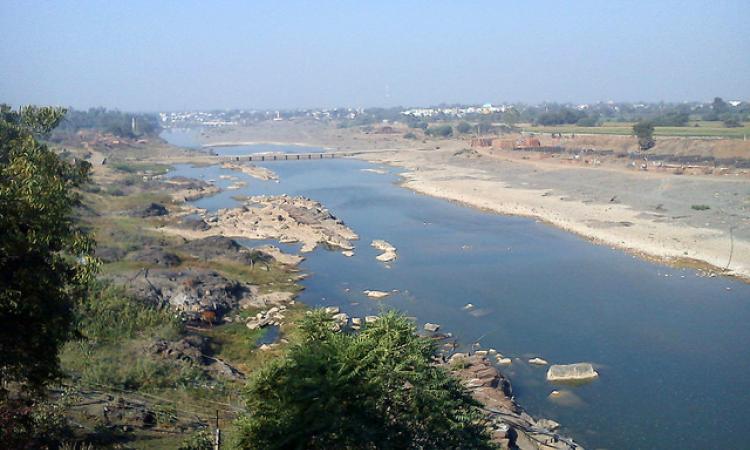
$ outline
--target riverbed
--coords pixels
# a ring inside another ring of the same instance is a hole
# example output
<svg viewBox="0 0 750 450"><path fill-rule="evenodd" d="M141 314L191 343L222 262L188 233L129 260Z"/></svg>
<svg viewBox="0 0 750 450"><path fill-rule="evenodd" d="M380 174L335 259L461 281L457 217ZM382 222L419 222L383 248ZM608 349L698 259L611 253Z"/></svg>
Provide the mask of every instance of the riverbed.
<svg viewBox="0 0 750 450"><path fill-rule="evenodd" d="M496 215L418 194L398 186L397 171L355 160L334 160L270 162L261 164L279 174L280 182L262 181L215 166L203 167L178 166L172 174L212 180L226 188L232 181L219 179L219 174L234 175L247 182L247 186L193 202L196 206L213 210L239 204L232 197L239 195L277 194L302 195L318 200L360 235L353 258L319 247L300 266L308 274L300 300L310 305L337 305L350 315L360 316L393 307L417 318L420 327L425 322L441 323L441 331L453 333L466 348L476 342L514 359L501 370L511 378L518 401L533 415L549 417L563 424L563 432L588 448L743 448L750 437L750 348L750 285L728 278L705 278L688 269L676 269L640 260L628 254L598 245L534 220ZM539 356L553 363L592 362L601 376L594 382L579 386L554 386L545 380L546 367L529 366L526 359ZM374 259L380 252L369 246L372 239L384 239L398 248L398 259L386 265ZM280 148L266 145L215 149L219 153L276 151ZM369 299L362 290L399 291L381 300ZM552 390L564 391L563 400L549 400ZM384 168L384 174L362 170ZM465 310L467 302L476 306Z"/></svg>

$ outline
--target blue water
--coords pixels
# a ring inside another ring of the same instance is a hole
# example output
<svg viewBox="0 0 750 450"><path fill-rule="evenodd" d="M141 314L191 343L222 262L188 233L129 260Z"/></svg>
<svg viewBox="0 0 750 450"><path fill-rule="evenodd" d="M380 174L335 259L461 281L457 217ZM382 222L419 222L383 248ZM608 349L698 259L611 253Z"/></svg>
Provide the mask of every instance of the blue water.
<svg viewBox="0 0 750 450"><path fill-rule="evenodd" d="M419 323L434 322L442 325L441 331L452 332L465 346L475 342L514 358L512 365L501 369L511 378L518 401L533 415L553 418L563 424L563 431L588 448L747 448L750 436L750 326L750 285L726 278L698 278L694 272L646 262L529 219L494 215L414 193L398 186L396 172L382 175L360 171L373 165L358 161L338 159L263 163L279 175L281 183L259 181L215 166L197 168L178 166L174 174L215 180L224 187L232 182L218 179L220 174L233 174L248 182L247 187L196 201L194 205L212 210L236 205L233 195L281 194L304 195L319 200L360 235L354 258L347 258L335 251L316 249L300 267L311 276L304 280L300 299L310 305L340 305L348 314L360 316L393 307L417 317ZM552 363L593 362L601 376L591 384L575 387L550 385L545 379L546 369L527 365L525 359L538 355ZM398 248L399 258L388 266L373 259L379 253L368 245L374 239L385 239ZM400 290L385 300L374 301L361 294L363 289ZM555 388L569 394L563 404L547 399ZM478 307L472 313L461 309L468 302Z"/></svg>

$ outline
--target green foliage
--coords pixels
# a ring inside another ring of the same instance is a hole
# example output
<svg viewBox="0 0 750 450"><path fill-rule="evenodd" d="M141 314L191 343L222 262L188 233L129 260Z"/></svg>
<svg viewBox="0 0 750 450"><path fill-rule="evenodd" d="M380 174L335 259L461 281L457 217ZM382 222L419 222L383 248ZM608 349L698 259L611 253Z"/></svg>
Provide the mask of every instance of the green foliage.
<svg viewBox="0 0 750 450"><path fill-rule="evenodd" d="M202 429L195 432L185 439L180 445L177 450L213 450L213 438L211 432L207 429Z"/></svg>
<svg viewBox="0 0 750 450"><path fill-rule="evenodd" d="M431 362L435 352L434 344L428 339L417 336L413 323L392 311L356 334L334 333L330 316L318 309L301 321L301 342L292 346L285 357L274 359L252 377L245 391L247 413L236 422L239 434L239 447L247 449L275 449L308 448L312 449L383 448L403 449L416 448L491 448L483 416L477 404L459 381Z"/></svg>
<svg viewBox="0 0 750 450"><path fill-rule="evenodd" d="M403 135L403 138L413 140L417 138L417 136L412 132L408 132Z"/></svg>
<svg viewBox="0 0 750 450"><path fill-rule="evenodd" d="M669 114L660 115L655 117L649 121L655 126L661 126L678 127L687 126L690 117L688 113L667 113Z"/></svg>
<svg viewBox="0 0 750 450"><path fill-rule="evenodd" d="M551 125L570 124L574 124L586 116L586 112L565 108L561 109L561 110L553 112L546 112L539 115L536 121L537 124L547 126Z"/></svg>
<svg viewBox="0 0 750 450"><path fill-rule="evenodd" d="M63 391L62 395L56 400L51 400L34 401L15 399L0 402L0 442L7 448L29 449L34 448L48 448L53 447L62 440L71 436L71 430L65 413L71 404L73 399L69 392Z"/></svg>
<svg viewBox="0 0 750 450"><path fill-rule="evenodd" d="M576 122L576 125L580 126L593 127L599 126L602 124L601 123L598 116L593 115L591 116L587 116L580 119Z"/></svg>
<svg viewBox="0 0 750 450"><path fill-rule="evenodd" d="M127 113L115 110L108 110L104 108L92 108L86 111L71 110L67 112L55 134L72 134L82 129L108 132L120 137L134 138L140 136L157 135L160 130L159 120L157 116L152 114L139 114Z"/></svg>
<svg viewBox="0 0 750 450"><path fill-rule="evenodd" d="M190 386L203 380L204 376L200 369L185 361L166 359L150 354L147 349L148 345L156 339L176 340L183 332L183 324L169 309L149 305L126 295L122 288L97 283L87 297L76 305L75 318L79 339L66 344L61 358L64 370L86 384L96 384L128 389L154 389L181 386Z"/></svg>
<svg viewBox="0 0 750 450"><path fill-rule="evenodd" d="M703 204L693 204L695 205L691 205L691 207L693 210L702 211L709 210L710 208L710 206Z"/></svg>
<svg viewBox="0 0 750 450"><path fill-rule="evenodd" d="M654 129L654 125L649 122L639 122L633 125L633 133L637 136L640 150L647 150L655 146L655 142L653 138Z"/></svg>
<svg viewBox="0 0 750 450"><path fill-rule="evenodd" d="M64 162L44 145L40 144L35 137L49 133L62 117L64 109L27 107L15 112L3 104L0 108L0 231L0 324L0 377L7 382L17 382L30 391L38 390L47 382L59 375L58 352L72 330L72 301L82 296L97 267L93 254L93 241L75 220L74 211L80 199L75 189L87 181L90 164L83 162L74 165Z"/></svg>
<svg viewBox="0 0 750 450"><path fill-rule="evenodd" d="M92 342L115 343L134 338L154 338L173 339L179 336L183 330L183 324L176 315L167 308L158 307L146 304L141 301L127 295L123 288L100 282L93 284L90 294L77 303L75 310L75 321L79 335Z"/></svg>
<svg viewBox="0 0 750 450"><path fill-rule="evenodd" d="M721 115L721 119L725 127L730 128L738 128L742 126L741 118L737 115L726 113Z"/></svg>
<svg viewBox="0 0 750 450"><path fill-rule="evenodd" d="M456 131L459 133L464 134L470 133L472 130L472 126L468 123L464 121L458 123L456 127Z"/></svg>
<svg viewBox="0 0 750 450"><path fill-rule="evenodd" d="M453 135L453 129L450 125L444 124L446 125L440 125L427 128L425 132L428 136L443 137L449 137Z"/></svg>

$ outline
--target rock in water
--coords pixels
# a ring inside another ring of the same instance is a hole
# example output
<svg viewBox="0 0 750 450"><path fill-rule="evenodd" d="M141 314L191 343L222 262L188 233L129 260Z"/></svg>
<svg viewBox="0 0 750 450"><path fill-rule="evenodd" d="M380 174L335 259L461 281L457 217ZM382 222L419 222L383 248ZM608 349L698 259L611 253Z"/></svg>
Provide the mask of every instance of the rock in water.
<svg viewBox="0 0 750 450"><path fill-rule="evenodd" d="M547 361L541 358L536 357L528 360L528 363L534 365L547 365L548 363Z"/></svg>
<svg viewBox="0 0 750 450"><path fill-rule="evenodd" d="M552 365L549 369L546 376L548 381L574 381L589 380L598 377L598 374L590 363L575 363L577 364L559 365Z"/></svg>
<svg viewBox="0 0 750 450"><path fill-rule="evenodd" d="M432 333L437 332L440 327L440 325L432 323L426 323L424 326L424 330Z"/></svg>
<svg viewBox="0 0 750 450"><path fill-rule="evenodd" d="M390 293L385 291L371 290L366 290L362 292L369 297L372 298L376 299L380 299L390 295Z"/></svg>

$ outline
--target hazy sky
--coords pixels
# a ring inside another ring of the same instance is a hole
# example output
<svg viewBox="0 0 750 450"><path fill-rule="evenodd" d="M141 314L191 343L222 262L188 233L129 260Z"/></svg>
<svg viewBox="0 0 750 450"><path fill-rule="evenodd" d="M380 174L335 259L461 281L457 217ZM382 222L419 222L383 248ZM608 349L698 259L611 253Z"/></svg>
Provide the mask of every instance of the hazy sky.
<svg viewBox="0 0 750 450"><path fill-rule="evenodd" d="M197 1L0 1L0 102L68 105L79 108L102 106L145 111L223 108L268 108L419 105L454 103L626 100L669 101L750 98L750 0L724 1L452 1L243 2Z"/></svg>

